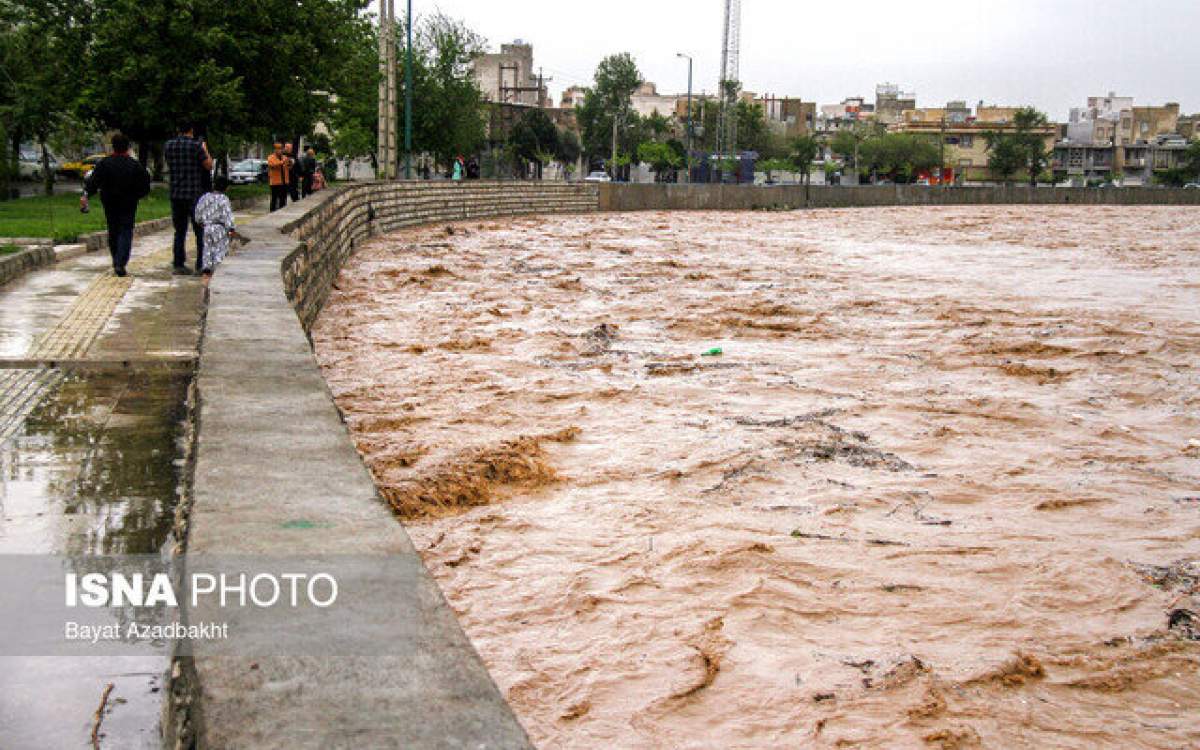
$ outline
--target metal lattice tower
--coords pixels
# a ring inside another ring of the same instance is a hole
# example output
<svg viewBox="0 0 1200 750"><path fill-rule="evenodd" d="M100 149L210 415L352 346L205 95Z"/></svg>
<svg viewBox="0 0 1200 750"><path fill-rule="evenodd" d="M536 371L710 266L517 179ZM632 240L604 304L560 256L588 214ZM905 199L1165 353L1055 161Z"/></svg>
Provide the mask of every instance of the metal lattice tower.
<svg viewBox="0 0 1200 750"><path fill-rule="evenodd" d="M722 45L721 72L718 90L721 97L721 109L717 137L717 151L721 156L736 154L737 142L737 121L735 108L740 87L739 73L741 0L725 0L725 6Z"/></svg>

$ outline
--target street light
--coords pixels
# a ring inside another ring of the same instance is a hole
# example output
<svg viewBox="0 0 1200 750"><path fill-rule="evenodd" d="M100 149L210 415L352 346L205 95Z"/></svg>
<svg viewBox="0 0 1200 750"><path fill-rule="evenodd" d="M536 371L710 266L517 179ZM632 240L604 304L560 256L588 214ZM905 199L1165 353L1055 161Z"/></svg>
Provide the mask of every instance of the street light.
<svg viewBox="0 0 1200 750"><path fill-rule="evenodd" d="M692 75L693 61L692 57L683 53L677 53L678 58L687 59L688 63L687 115L687 149L686 160L688 171L688 182L691 182L692 137L693 128L692 121Z"/></svg>
<svg viewBox="0 0 1200 750"><path fill-rule="evenodd" d="M405 180L412 180L412 124L413 88L413 58L412 47L413 27L412 0L407 1L407 25L405 76Z"/></svg>

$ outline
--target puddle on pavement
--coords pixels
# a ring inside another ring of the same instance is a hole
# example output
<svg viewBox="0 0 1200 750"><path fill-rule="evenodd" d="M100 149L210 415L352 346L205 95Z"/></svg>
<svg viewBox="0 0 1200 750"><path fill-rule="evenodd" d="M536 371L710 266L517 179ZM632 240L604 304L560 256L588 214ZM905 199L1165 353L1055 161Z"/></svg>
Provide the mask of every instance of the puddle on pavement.
<svg viewBox="0 0 1200 750"><path fill-rule="evenodd" d="M762 213L647 213L473 222L404 232L363 245L344 271L312 335L327 381L383 494L392 501L483 659L536 743L545 747L1185 747L1200 739L1200 645L1188 637L1200 567L1200 284L1200 231L1194 208L954 207Z"/></svg>
<svg viewBox="0 0 1200 750"><path fill-rule="evenodd" d="M95 555L157 554L169 545L180 476L180 432L190 374L165 369L130 372L73 372L27 415L23 427L0 447L0 554L51 554L82 560ZM162 678L167 662L166 648L147 647L146 656L76 659L53 657L0 658L0 748L90 746L91 719L106 684L115 683L103 724L103 748L157 748Z"/></svg>

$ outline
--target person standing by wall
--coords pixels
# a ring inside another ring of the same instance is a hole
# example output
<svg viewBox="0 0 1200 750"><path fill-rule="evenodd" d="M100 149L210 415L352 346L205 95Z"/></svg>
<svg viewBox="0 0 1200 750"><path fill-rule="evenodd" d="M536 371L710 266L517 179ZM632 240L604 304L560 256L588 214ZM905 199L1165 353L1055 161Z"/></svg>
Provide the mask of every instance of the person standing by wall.
<svg viewBox="0 0 1200 750"><path fill-rule="evenodd" d="M318 163L316 157L315 150L309 146L302 160L301 197L307 197L314 192L314 179L318 170Z"/></svg>
<svg viewBox="0 0 1200 750"><path fill-rule="evenodd" d="M101 160L85 179L85 191L81 199L81 209L88 206L88 197L99 192L105 215L108 232L108 242L115 275L121 277L127 276L126 267L131 257L133 236L138 201L150 194L151 178L149 172L135 159L130 155L130 140L120 132L112 137L112 154Z"/></svg>
<svg viewBox="0 0 1200 750"><path fill-rule="evenodd" d="M194 219L194 205L204 192L204 173L212 171L213 161L205 145L194 137L194 126L190 123L184 123L179 127L177 136L166 143L164 152L169 172L172 217L175 233L174 237L173 272L178 275L191 275L186 258L186 241L188 224L191 223L197 241L197 270L201 267L203 251L203 236L201 227Z"/></svg>
<svg viewBox="0 0 1200 750"><path fill-rule="evenodd" d="M268 174L268 179L271 193L270 210L272 212L287 206L290 172L292 165L284 150L281 142L274 142L274 152L267 158Z"/></svg>
<svg viewBox="0 0 1200 750"><path fill-rule="evenodd" d="M302 173L303 165L294 153L293 147L291 143L284 144L284 155L290 160L288 180L288 192L292 201L297 203L300 199L299 184L300 177Z"/></svg>

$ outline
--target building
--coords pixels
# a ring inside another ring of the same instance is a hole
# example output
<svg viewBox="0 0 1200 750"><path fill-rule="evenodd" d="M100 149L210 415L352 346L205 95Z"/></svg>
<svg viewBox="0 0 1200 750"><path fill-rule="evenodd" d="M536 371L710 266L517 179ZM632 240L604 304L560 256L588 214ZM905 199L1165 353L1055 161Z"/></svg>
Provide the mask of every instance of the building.
<svg viewBox="0 0 1200 750"><path fill-rule="evenodd" d="M851 128L862 122L874 120L875 104L867 103L863 97L850 97L837 104L821 106L817 119L816 129L819 134L830 134L845 129Z"/></svg>
<svg viewBox="0 0 1200 750"><path fill-rule="evenodd" d="M789 138L811 135L815 131L817 124L816 104L812 102L804 102L800 99L788 97L780 98L770 95L765 95L756 99L755 103L762 107L767 124L774 133Z"/></svg>
<svg viewBox="0 0 1200 750"><path fill-rule="evenodd" d="M532 45L519 39L510 44L502 44L500 52L481 55L472 64L475 80L485 99L491 103L536 107L553 107L546 85L546 81L534 67Z"/></svg>
<svg viewBox="0 0 1200 750"><path fill-rule="evenodd" d="M562 94L561 105L561 109L573 109L583 105L587 91L585 87L574 85L564 90Z"/></svg>
<svg viewBox="0 0 1200 750"><path fill-rule="evenodd" d="M876 99L874 109L876 120L885 125L895 124L901 120L904 111L916 109L916 93L903 93L898 85L887 83L876 86Z"/></svg>
<svg viewBox="0 0 1200 750"><path fill-rule="evenodd" d="M1176 129L1176 133L1189 141L1200 138L1200 114L1192 114L1194 115L1181 116L1178 120Z"/></svg>
<svg viewBox="0 0 1200 750"><path fill-rule="evenodd" d="M1173 168L1164 164L1176 164L1181 146L1186 147L1186 139L1180 137L1179 103L1170 102L1160 106L1136 106L1132 97L1119 97L1110 92L1106 97L1088 97L1087 108L1072 108L1065 136L1055 146L1055 169L1060 175L1076 184L1094 184L1098 182L1119 181L1127 186L1152 184L1154 171Z"/></svg>
<svg viewBox="0 0 1200 750"><path fill-rule="evenodd" d="M1014 116L1020 107L1004 107L979 104L974 113L961 101L949 102L944 108L912 109L902 113L900 121L889 126L889 132L924 134L940 142L944 151L944 166L953 170L954 180L961 182L988 181L994 179L988 166L989 153L986 135L991 132L1015 132ZM1059 134L1058 125L1049 124L1034 132L1044 141L1046 151L1052 150Z"/></svg>
<svg viewBox="0 0 1200 750"><path fill-rule="evenodd" d="M683 99L686 110L686 94L680 95L662 95L657 92L656 84L649 82L643 82L631 96L631 107L642 117L648 117L656 113L667 118L677 111L679 101Z"/></svg>

